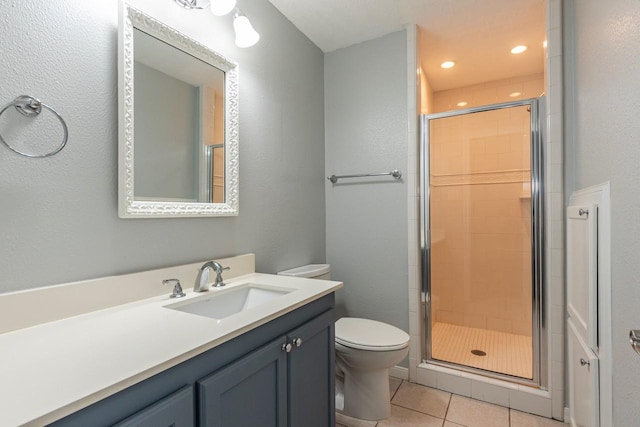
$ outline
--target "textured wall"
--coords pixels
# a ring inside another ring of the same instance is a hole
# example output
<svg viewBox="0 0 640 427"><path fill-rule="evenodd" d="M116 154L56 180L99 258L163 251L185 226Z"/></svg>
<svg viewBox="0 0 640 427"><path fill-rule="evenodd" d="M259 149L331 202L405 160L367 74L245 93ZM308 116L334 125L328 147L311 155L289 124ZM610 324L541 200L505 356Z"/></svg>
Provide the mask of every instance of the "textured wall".
<svg viewBox="0 0 640 427"><path fill-rule="evenodd" d="M392 324L408 332L407 233L407 192L405 182L386 177L378 179L356 179L340 181L337 185L326 182L327 260L332 265L332 277L345 283L345 287L336 294L340 315L372 318ZM336 51L325 55L325 154L327 175L363 173L404 169L407 163L407 133L408 125L407 108L406 33L402 31L377 39Z"/></svg>
<svg viewBox="0 0 640 427"><path fill-rule="evenodd" d="M32 94L58 109L68 123L70 135L68 146L59 155L46 159L25 159L0 146L0 252L1 292L155 268L255 251L258 271L272 272L310 262L321 262L325 259L323 73L323 54L265 0L239 1L239 5L263 37L257 46L244 50L234 47L231 17L214 18L210 13L184 10L171 1L136 0L131 3L240 63L240 216L228 218L119 220L117 210L117 0L101 0L90 2L78 0L8 0L0 2L1 104L21 94ZM43 129L36 136L46 139L52 131Z"/></svg>
<svg viewBox="0 0 640 427"><path fill-rule="evenodd" d="M568 171L572 185L568 192L607 181L611 183L612 232L612 283L613 357L613 396L614 426L638 425L637 410L640 394L640 359L630 348L627 335L630 329L640 328L640 288L639 284L640 224L637 217L640 210L640 170L638 166L640 157L640 121L638 117L638 100L640 96L640 4L635 0L618 0L605 2L597 0L573 1L573 17L574 33L565 34L565 46L575 62L574 75L568 77L569 81L573 80L569 98L573 103L568 110L571 114L568 118L567 127L575 133L571 150L567 153L574 168Z"/></svg>

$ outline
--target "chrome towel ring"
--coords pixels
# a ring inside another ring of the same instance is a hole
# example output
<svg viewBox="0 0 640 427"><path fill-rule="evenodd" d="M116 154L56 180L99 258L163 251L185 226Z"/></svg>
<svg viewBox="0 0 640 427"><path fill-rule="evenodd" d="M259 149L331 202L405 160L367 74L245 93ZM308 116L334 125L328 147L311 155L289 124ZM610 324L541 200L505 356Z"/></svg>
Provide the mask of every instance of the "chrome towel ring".
<svg viewBox="0 0 640 427"><path fill-rule="evenodd" d="M62 142L58 147L51 151L44 154L34 154L21 151L13 147L0 135L0 141L8 148L15 153L32 158L42 158L52 156L61 151L65 146L68 140L68 129L64 120L58 112L48 105L33 97L26 95L21 95L0 109L0 116L8 109L11 107L15 107L18 112L27 117L35 117L39 115L44 108L52 112L61 123L64 133Z"/></svg>

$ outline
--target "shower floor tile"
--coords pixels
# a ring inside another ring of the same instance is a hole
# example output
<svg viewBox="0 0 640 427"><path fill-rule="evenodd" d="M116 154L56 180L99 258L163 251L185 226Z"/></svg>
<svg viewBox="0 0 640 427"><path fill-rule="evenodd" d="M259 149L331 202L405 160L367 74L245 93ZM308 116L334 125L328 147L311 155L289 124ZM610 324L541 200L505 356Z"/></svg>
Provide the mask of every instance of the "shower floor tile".
<svg viewBox="0 0 640 427"><path fill-rule="evenodd" d="M532 340L530 336L519 335L482 329L461 326L438 322L432 328L432 358L439 360L528 379L532 379ZM482 356L471 353L472 350L479 350L487 354Z"/></svg>

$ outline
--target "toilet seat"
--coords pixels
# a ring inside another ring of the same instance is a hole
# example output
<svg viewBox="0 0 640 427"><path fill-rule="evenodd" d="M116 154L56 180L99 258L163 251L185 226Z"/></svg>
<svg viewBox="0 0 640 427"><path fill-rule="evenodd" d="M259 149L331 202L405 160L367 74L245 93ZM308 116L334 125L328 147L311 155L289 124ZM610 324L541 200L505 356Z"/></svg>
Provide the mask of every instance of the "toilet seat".
<svg viewBox="0 0 640 427"><path fill-rule="evenodd" d="M335 342L349 348L372 351L390 351L402 349L408 346L410 338L408 334L400 329L388 324L369 319L355 318L350 318L346 317L338 320L335 324Z"/></svg>

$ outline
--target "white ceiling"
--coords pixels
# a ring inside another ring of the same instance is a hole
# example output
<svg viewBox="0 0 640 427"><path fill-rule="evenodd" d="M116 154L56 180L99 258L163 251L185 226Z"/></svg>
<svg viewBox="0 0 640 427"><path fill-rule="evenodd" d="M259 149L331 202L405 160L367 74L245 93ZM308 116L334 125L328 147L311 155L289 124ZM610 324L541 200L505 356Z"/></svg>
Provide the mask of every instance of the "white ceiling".
<svg viewBox="0 0 640 427"><path fill-rule="evenodd" d="M268 0L302 32L326 53L401 30L408 24L417 24L420 30L419 43L421 63L432 87L436 91L455 88L483 82L543 72L546 0ZM512 55L509 49L518 44L525 44L530 48L522 55ZM438 65L447 58L456 61L457 66L449 70L442 70Z"/></svg>

